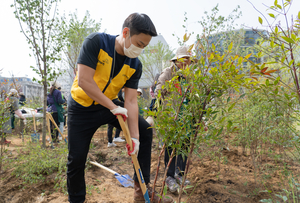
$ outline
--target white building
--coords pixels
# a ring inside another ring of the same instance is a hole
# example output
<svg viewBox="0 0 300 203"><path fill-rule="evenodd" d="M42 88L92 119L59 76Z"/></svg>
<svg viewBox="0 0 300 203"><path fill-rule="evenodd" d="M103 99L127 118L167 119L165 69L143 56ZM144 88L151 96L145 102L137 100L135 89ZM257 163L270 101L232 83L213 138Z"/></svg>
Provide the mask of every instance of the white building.
<svg viewBox="0 0 300 203"><path fill-rule="evenodd" d="M43 86L38 83L34 82L29 78L25 77L2 77L0 76L1 91L8 93L10 89L17 89L18 92L23 92L26 97L27 100L34 99L39 99L43 98Z"/></svg>
<svg viewBox="0 0 300 203"><path fill-rule="evenodd" d="M67 70L66 72L62 74L62 75L57 78L57 82L59 83L61 87L61 91L65 98L68 100L68 98L70 95L71 88L73 83L74 77L75 76L71 76L71 75Z"/></svg>
<svg viewBox="0 0 300 203"><path fill-rule="evenodd" d="M143 73L139 82L139 87L143 89L149 88L151 86L152 82L153 82L151 78L149 78ZM160 33L158 36L154 37L153 36L149 44L151 46L153 46L159 43L160 41L164 46L168 46L168 44L164 38ZM158 70L157 73L159 72ZM143 52L142 54L144 54ZM163 61L162 62L163 64Z"/></svg>

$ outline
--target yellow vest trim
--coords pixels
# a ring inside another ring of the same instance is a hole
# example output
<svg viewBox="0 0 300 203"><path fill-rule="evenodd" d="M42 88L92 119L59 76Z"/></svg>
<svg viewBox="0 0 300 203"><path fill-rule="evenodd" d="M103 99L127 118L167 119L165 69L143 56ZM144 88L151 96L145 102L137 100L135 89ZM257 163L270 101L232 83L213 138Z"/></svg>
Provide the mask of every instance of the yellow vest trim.
<svg viewBox="0 0 300 203"><path fill-rule="evenodd" d="M108 55L105 51L101 49L98 56L98 61L94 76L93 78L100 90L103 91L105 87L109 81L112 66L113 58ZM110 83L107 87L104 93L108 98L112 100L117 98L117 95L120 90L131 77L135 72L136 70L132 68L128 65L124 64L120 72L112 79ZM92 105L94 101L83 91L81 87L78 86L78 75L76 75L75 79L72 86L71 91L72 98L78 103L85 107L88 107ZM96 101L95 104L99 104Z"/></svg>

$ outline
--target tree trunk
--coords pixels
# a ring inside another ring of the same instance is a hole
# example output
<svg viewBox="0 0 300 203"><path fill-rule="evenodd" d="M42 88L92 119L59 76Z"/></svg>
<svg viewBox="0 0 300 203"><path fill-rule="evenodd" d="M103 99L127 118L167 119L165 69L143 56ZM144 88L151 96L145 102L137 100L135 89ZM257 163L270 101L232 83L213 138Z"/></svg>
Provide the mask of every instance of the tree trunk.
<svg viewBox="0 0 300 203"><path fill-rule="evenodd" d="M43 94L44 92L43 108L43 121L42 138L42 144L43 148L46 148L46 140L47 124L46 118L47 108L47 76L45 75L43 82L44 87L44 91Z"/></svg>

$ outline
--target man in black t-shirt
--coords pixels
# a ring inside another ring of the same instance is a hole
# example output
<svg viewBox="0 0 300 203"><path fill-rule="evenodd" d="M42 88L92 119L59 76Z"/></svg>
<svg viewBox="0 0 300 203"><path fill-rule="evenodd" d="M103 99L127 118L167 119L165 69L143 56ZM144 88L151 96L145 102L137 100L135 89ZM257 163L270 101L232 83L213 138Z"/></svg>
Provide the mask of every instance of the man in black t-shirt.
<svg viewBox="0 0 300 203"><path fill-rule="evenodd" d="M82 203L85 201L86 189L84 175L85 164L91 140L95 132L101 125L110 124L121 130L116 115L122 115L124 119L128 120L129 129L133 144L133 151L127 150L129 155L138 154L138 159L150 197L152 196L152 190L149 190L151 157L152 131L149 124L138 114L138 106L136 94L140 77L142 73L142 65L137 57L149 43L152 37L157 35L155 27L149 17L144 14L132 13L124 22L121 34L117 36L110 35L105 33L92 33L83 42L77 62L78 66L78 71L71 89L71 95L68 101L68 145L69 151L67 167L67 182L69 197L69 201L73 203ZM133 176L134 182L134 202L145 201L136 174ZM122 102L117 99L117 94L123 86L125 90L125 102ZM169 198L163 198L162 202L174 202ZM156 194L153 202L158 202L159 198Z"/></svg>

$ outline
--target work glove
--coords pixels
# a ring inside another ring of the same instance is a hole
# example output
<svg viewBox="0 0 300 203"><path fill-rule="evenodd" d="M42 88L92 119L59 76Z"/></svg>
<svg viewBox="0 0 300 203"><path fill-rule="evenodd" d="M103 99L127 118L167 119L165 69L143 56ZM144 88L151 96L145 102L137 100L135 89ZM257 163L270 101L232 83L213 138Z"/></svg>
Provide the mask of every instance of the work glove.
<svg viewBox="0 0 300 203"><path fill-rule="evenodd" d="M138 139L134 138L131 138L132 142L132 146L133 150L131 152L130 149L130 145L128 144L126 144L127 152L130 157L132 154L138 154L139 148L140 143Z"/></svg>
<svg viewBox="0 0 300 203"><path fill-rule="evenodd" d="M154 125L154 121L152 116L148 116L146 119L146 120L152 127Z"/></svg>
<svg viewBox="0 0 300 203"><path fill-rule="evenodd" d="M113 114L117 116L118 115L122 115L122 116L125 122L128 116L127 113L127 109L119 106L117 108L110 110Z"/></svg>
<svg viewBox="0 0 300 203"><path fill-rule="evenodd" d="M28 124L27 123L26 117L23 121L24 125Z"/></svg>

